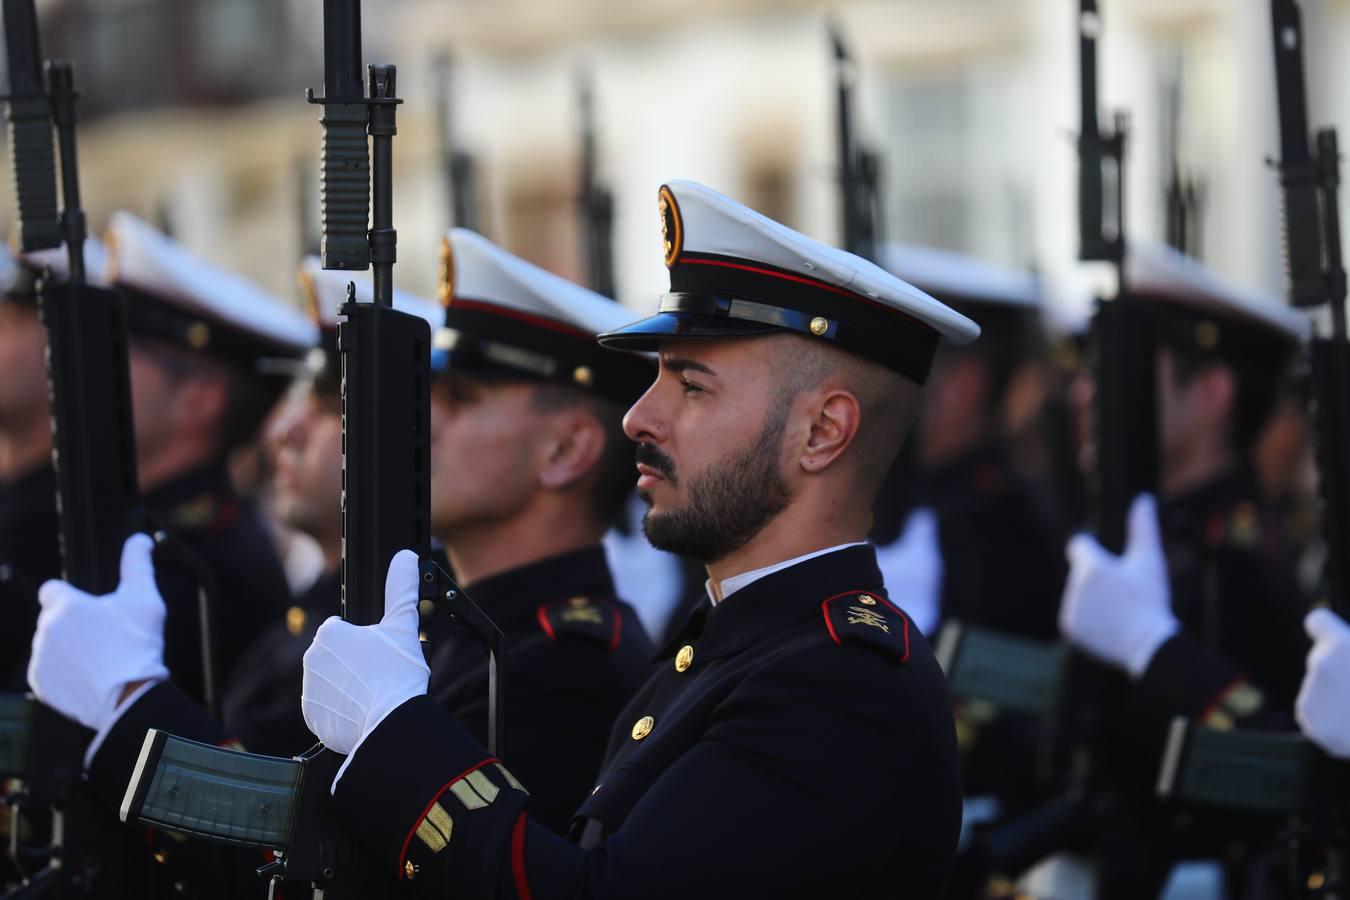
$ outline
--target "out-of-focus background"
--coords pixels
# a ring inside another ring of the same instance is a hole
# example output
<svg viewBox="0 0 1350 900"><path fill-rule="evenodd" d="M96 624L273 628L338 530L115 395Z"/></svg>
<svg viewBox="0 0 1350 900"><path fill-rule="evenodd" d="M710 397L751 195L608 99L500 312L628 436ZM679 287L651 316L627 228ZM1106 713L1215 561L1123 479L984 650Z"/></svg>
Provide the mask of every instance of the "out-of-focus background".
<svg viewBox="0 0 1350 900"><path fill-rule="evenodd" d="M835 65L826 23L835 22L856 61L858 137L880 155L883 237L964 251L1001 263L1033 266L1047 278L1061 314L1082 315L1088 301L1077 280L1074 134L1078 129L1077 0L569 0L381 0L364 4L365 60L397 63L402 97L395 164L400 286L432 294L439 236L452 221L448 159L453 149L472 158L475 187L472 215L480 230L509 249L566 276L585 279L577 199L580 181L579 80L593 84L599 176L615 193L616 292L624 303L647 309L664 286L655 189L672 176L701 180L810 235L840 243ZM303 90L322 86L322 3L312 0L39 0L46 54L73 59L83 93L81 155L86 206L96 231L117 207L137 211L204 255L292 296L296 261L317 245L318 110L304 102ZM1102 0L1101 107L1129 113L1127 220L1133 235L1163 237L1165 184L1174 163L1198 200L1190 251L1240 285L1278 294L1281 275L1275 176L1264 163L1278 147L1268 5L1247 0ZM1338 49L1350 45L1350 1L1303 0L1313 124L1350 120L1350 63ZM0 197L0 217L13 216L8 195Z"/></svg>

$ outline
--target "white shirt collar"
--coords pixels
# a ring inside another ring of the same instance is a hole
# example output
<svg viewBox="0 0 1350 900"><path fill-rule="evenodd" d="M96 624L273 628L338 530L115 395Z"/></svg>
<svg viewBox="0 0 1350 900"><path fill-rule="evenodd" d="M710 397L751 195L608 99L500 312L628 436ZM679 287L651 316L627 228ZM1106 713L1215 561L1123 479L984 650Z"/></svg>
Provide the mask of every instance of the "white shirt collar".
<svg viewBox="0 0 1350 900"><path fill-rule="evenodd" d="M867 541L858 541L838 545L815 551L784 561L726 578L721 583L721 599L724 600L731 595L764 577L802 562L840 550L865 545ZM705 590L713 606L720 602L713 590L712 580L708 578L705 582Z"/></svg>

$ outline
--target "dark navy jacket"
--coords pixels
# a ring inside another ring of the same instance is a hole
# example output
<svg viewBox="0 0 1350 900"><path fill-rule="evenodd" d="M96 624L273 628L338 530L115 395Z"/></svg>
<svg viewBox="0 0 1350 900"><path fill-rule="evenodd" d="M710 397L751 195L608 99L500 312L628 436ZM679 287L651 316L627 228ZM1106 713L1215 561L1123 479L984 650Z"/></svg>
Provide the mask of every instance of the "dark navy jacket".
<svg viewBox="0 0 1350 900"><path fill-rule="evenodd" d="M531 798L507 763L490 758L472 734L428 697L414 698L395 710L363 743L336 789L336 807L364 842L418 892L429 897L486 898L807 898L938 898L957 843L961 798L953 720L942 674L924 640L886 597L872 548L860 545L804 561L746 586L717 607L698 609L659 656L659 667L617 720L601 772L566 841L533 820Z"/></svg>

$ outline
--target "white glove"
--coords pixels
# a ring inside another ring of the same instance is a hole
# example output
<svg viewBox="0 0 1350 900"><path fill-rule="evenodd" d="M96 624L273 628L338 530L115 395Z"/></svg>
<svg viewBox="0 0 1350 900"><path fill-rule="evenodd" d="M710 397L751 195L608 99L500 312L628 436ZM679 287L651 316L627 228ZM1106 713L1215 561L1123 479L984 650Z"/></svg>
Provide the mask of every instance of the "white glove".
<svg viewBox="0 0 1350 900"><path fill-rule="evenodd" d="M1330 610L1316 608L1305 619L1305 629L1314 642L1307 658L1307 670L1296 701L1296 718L1303 732L1332 755L1350 759L1350 625Z"/></svg>
<svg viewBox="0 0 1350 900"><path fill-rule="evenodd" d="M876 549L877 561L889 593L895 603L901 607L921 633L930 636L939 622L941 610L941 590L944 572L944 562L940 551L938 520L935 511L929 507L918 507L908 515L902 534L891 544Z"/></svg>
<svg viewBox="0 0 1350 900"><path fill-rule="evenodd" d="M419 621L418 608L419 559L415 553L403 549L391 561L386 577L384 618L377 624L359 627L333 616L321 625L303 659L302 710L306 724L324 745L339 754L350 755L389 713L409 699L427 692L430 670L425 661L418 636Z"/></svg>
<svg viewBox="0 0 1350 900"><path fill-rule="evenodd" d="M1122 557L1110 553L1091 537L1080 533L1068 543L1067 553L1070 569L1060 608L1059 623L1062 634L1071 643L1104 662L1124 670L1137 681L1143 675L1155 653L1181 627L1171 611L1170 590L1166 561L1158 532L1156 504L1151 494L1136 496L1129 511L1127 547Z"/></svg>
<svg viewBox="0 0 1350 900"><path fill-rule="evenodd" d="M162 680L169 675L163 660L166 606L156 586L152 559L153 541L148 535L135 533L125 541L120 562L120 582L114 593L95 597L60 580L47 581L39 590L40 611L26 677L37 698L60 713L100 733L113 721L120 693L130 682Z"/></svg>

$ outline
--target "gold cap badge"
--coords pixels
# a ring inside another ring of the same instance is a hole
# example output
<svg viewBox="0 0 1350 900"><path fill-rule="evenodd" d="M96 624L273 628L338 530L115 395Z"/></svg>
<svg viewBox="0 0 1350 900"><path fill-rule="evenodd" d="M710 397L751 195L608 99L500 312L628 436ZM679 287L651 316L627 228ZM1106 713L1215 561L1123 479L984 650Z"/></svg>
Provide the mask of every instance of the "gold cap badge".
<svg viewBox="0 0 1350 900"><path fill-rule="evenodd" d="M658 203L662 221L662 234L665 264L669 268L675 263L682 249L682 220L674 197L668 186L663 185L659 192Z"/></svg>
<svg viewBox="0 0 1350 900"><path fill-rule="evenodd" d="M451 241L447 238L442 238L439 253L438 299L443 307L449 307L453 300L455 284L455 266Z"/></svg>

